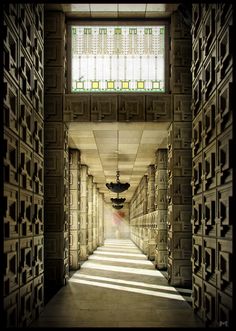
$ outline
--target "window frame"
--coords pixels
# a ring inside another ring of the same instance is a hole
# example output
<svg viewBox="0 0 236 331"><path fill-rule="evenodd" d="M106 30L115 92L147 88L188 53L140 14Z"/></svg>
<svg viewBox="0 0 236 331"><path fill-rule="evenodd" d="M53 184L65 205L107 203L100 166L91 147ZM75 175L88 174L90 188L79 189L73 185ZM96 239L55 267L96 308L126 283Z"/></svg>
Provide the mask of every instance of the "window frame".
<svg viewBox="0 0 236 331"><path fill-rule="evenodd" d="M116 94L118 95L122 93L127 94L132 93L143 94L156 93L161 95L170 93L170 79L169 74L170 60L169 56L170 50L170 20L166 18L164 19L156 19L158 20L148 19L139 20L137 19L115 19L117 20L109 19L98 19L94 20L82 19L72 19L68 18L66 22L66 73L67 71L66 80L66 93L75 95L81 93L85 95L90 93L91 95L96 93L101 94ZM131 25L132 26L138 25L143 26L148 25L146 26L155 25L153 26L164 25L165 27L165 67L164 71L165 75L165 92L147 91L93 91L83 92L85 91L77 92L72 92L71 86L72 72L71 47L71 26L79 26L83 25L92 26L96 25L103 26L120 26L118 25L125 26Z"/></svg>

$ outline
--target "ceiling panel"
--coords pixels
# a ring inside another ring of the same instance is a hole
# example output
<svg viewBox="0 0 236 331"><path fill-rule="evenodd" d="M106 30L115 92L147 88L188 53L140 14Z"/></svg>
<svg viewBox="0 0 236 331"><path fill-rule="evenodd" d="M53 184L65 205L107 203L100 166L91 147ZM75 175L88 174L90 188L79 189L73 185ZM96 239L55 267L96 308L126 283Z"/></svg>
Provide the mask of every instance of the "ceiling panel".
<svg viewBox="0 0 236 331"><path fill-rule="evenodd" d="M85 12L90 12L90 4L86 3L88 4L84 3L86 4L66 4L62 6L64 6L64 10L66 11Z"/></svg>
<svg viewBox="0 0 236 331"><path fill-rule="evenodd" d="M146 11L157 12L162 12L166 11L166 4L163 4L159 3L157 4L147 4L146 9Z"/></svg>
<svg viewBox="0 0 236 331"><path fill-rule="evenodd" d="M127 202L131 199L143 175L147 173L147 167L155 162L155 151L160 147L166 147L167 137L167 129L170 123L154 123L148 122L124 123L120 122L106 123L77 123L68 123L69 131L69 146L80 150L81 154L81 162L88 165L88 173L94 176L94 180L97 184L99 191L104 193L105 201L110 203L110 198L114 197L115 193L109 191L105 185L108 182L116 182L116 171L118 166L120 173L120 181L124 182L128 181L131 185L129 189L121 194L126 198Z"/></svg>
<svg viewBox="0 0 236 331"><path fill-rule="evenodd" d="M104 3L106 4L90 3L67 4L45 3L45 10L60 10L64 11L67 17L72 18L92 18L90 19L102 18L106 19L107 18L148 18L169 17L173 11L177 9L179 4L160 4L134 3L128 4L124 3L120 4Z"/></svg>
<svg viewBox="0 0 236 331"><path fill-rule="evenodd" d="M118 11L121 12L135 12L133 11L140 12L145 12L146 10L146 4L142 4L140 3L138 4L132 3L130 4L118 4Z"/></svg>
<svg viewBox="0 0 236 331"><path fill-rule="evenodd" d="M121 18L145 18L145 11L119 11L118 13L118 17Z"/></svg>
<svg viewBox="0 0 236 331"><path fill-rule="evenodd" d="M117 12L118 6L118 4L111 4L107 3L103 4L93 3L91 4L90 5L90 10L96 12L106 12L108 11L113 12Z"/></svg>

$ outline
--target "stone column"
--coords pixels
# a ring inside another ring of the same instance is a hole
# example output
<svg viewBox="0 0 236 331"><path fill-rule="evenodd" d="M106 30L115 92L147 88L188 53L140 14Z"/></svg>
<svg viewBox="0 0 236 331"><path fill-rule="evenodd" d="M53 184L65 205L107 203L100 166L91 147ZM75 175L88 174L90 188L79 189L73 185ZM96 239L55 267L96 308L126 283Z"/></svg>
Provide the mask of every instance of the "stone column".
<svg viewBox="0 0 236 331"><path fill-rule="evenodd" d="M65 22L65 16L63 12L55 11L45 12L45 137L45 235L45 293L49 294L52 291L57 291L65 282L69 275L68 246L68 231L69 194L68 144L68 130L63 118L63 103L65 91L64 76L65 78L65 35L66 31Z"/></svg>
<svg viewBox="0 0 236 331"><path fill-rule="evenodd" d="M155 166L153 165L149 165L148 168L147 185L147 213L150 213L154 211L155 209Z"/></svg>
<svg viewBox="0 0 236 331"><path fill-rule="evenodd" d="M157 269L167 269L167 210L168 206L167 195L167 187L168 183L167 170L167 149L158 149L156 153L156 162L155 185L155 203L156 207L155 218L155 239L156 243L155 254L155 265Z"/></svg>
<svg viewBox="0 0 236 331"><path fill-rule="evenodd" d="M130 205L130 213L129 215L131 227L132 227L133 239L140 249L145 252L145 255L147 253L148 245L148 230L146 226L146 218L145 216L147 212L147 175L144 175L139 184L131 200Z"/></svg>
<svg viewBox="0 0 236 331"><path fill-rule="evenodd" d="M80 151L75 149L69 149L69 203L70 207L69 214L69 266L71 270L75 270L79 269L80 265L79 261L80 251L80 244L79 240L80 236Z"/></svg>
<svg viewBox="0 0 236 331"><path fill-rule="evenodd" d="M104 202L103 193L99 193L98 198L98 245L101 246L104 244Z"/></svg>
<svg viewBox="0 0 236 331"><path fill-rule="evenodd" d="M92 175L88 175L88 250L89 254L92 254L93 250L93 177Z"/></svg>
<svg viewBox="0 0 236 331"><path fill-rule="evenodd" d="M97 191L97 187L96 183L93 183L92 187L93 191L93 215L92 213L93 221L93 249L94 251L97 247L98 239L98 219L97 210L98 206Z"/></svg>
<svg viewBox="0 0 236 331"><path fill-rule="evenodd" d="M173 285L187 287L191 287L192 280L191 261L192 242L191 225L191 206L192 202L191 185L191 141L192 129L191 106L191 74L190 70L191 62L191 43L190 28L185 23L183 15L178 10L171 15L171 75L170 80L172 99L173 122L170 125L168 133L168 196L169 200L168 215L168 281Z"/></svg>
<svg viewBox="0 0 236 331"><path fill-rule="evenodd" d="M150 260L154 260L155 245L154 228L152 222L152 213L155 209L155 166L153 165L149 165L148 169L148 173L147 194L147 213L151 215L147 215L147 225L146 223L147 231L147 241L148 239L147 246L147 255Z"/></svg>
<svg viewBox="0 0 236 331"><path fill-rule="evenodd" d="M83 261L87 260L88 256L88 167L85 165L81 165L81 181L80 202L80 260Z"/></svg>

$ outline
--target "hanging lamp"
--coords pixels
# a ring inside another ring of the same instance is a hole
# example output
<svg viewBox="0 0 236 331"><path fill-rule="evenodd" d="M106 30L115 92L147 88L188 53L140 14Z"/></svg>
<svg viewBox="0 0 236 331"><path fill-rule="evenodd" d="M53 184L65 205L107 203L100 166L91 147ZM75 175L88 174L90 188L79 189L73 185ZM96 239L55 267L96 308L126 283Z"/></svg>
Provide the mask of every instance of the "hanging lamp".
<svg viewBox="0 0 236 331"><path fill-rule="evenodd" d="M119 180L120 173L117 169L116 176L116 183L110 182L111 183L106 183L106 187L111 191L115 193L120 193L126 190L130 187L130 184L128 183L121 183Z"/></svg>
<svg viewBox="0 0 236 331"><path fill-rule="evenodd" d="M112 207L118 210L123 208L123 205L114 205L113 203Z"/></svg>
<svg viewBox="0 0 236 331"><path fill-rule="evenodd" d="M125 199L126 200L125 198L121 198L117 197L118 198L113 198L109 199L113 202L111 203L120 204L124 203Z"/></svg>
<svg viewBox="0 0 236 331"><path fill-rule="evenodd" d="M115 193L119 193L123 192L129 188L130 186L130 184L128 183L121 183L119 179L120 175L120 170L119 172L118 167L119 149L119 132L117 129L117 151L116 149L117 157L117 164L116 179L116 183L110 182L111 183L106 183L106 187L111 191Z"/></svg>

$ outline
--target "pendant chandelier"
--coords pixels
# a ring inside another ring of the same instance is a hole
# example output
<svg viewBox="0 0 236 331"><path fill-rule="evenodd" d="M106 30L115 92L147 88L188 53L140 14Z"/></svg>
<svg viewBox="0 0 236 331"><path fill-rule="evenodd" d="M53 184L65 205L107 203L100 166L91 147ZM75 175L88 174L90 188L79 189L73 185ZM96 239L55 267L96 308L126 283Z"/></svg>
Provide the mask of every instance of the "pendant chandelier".
<svg viewBox="0 0 236 331"><path fill-rule="evenodd" d="M119 180L119 172L117 169L116 176L116 183L110 182L111 183L106 183L106 187L111 191L115 193L120 193L126 190L130 187L130 184L128 183L121 183Z"/></svg>
<svg viewBox="0 0 236 331"><path fill-rule="evenodd" d="M113 198L109 199L113 202L111 203L119 204L117 205L124 203L124 201L127 199L123 198L119 198L119 194L117 197L118 198Z"/></svg>
<svg viewBox="0 0 236 331"><path fill-rule="evenodd" d="M119 193L123 192L129 188L130 186L130 184L126 182L127 183L121 183L119 179L120 175L120 170L119 172L118 167L119 149L119 132L117 129L117 151L116 149L117 157L117 166L116 177L116 181L115 183L111 182L110 183L106 183L106 187L111 191L115 193ZM115 203L117 202L115 201L114 201ZM123 200L122 203L124 202Z"/></svg>
<svg viewBox="0 0 236 331"><path fill-rule="evenodd" d="M117 198L111 198L111 200L113 204L112 206L114 207L112 208L119 209L123 208L123 204L126 199L124 198L119 198L119 192L117 195Z"/></svg>
<svg viewBox="0 0 236 331"><path fill-rule="evenodd" d="M118 210L123 208L123 205L114 205L113 203L112 207Z"/></svg>

